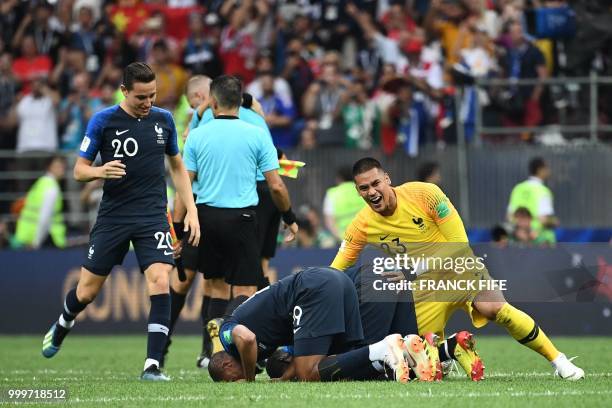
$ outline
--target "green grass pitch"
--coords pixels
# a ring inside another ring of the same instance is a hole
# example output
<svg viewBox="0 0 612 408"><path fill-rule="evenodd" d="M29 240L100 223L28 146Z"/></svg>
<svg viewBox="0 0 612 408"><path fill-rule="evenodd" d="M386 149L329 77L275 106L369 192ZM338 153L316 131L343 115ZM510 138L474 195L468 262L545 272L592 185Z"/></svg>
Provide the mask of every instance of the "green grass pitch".
<svg viewBox="0 0 612 408"><path fill-rule="evenodd" d="M39 336L0 336L0 389L5 394L11 388L67 388L68 400L57 405L97 407L104 406L162 406L185 407L189 406L250 407L358 407L379 408L396 406L407 407L521 407L612 407L612 342L610 338L583 337L579 338L559 337L552 339L569 356L579 355L576 363L585 369L588 378L577 383L566 382L554 377L548 363L541 357L506 337L477 337L477 346L486 366L486 380L475 384L462 375L449 378L440 383L347 382L341 383L271 383L260 375L256 383L212 384L207 372L195 369L195 358L199 350L200 339L195 336L175 336L166 370L173 379L170 383L144 383L138 380L142 367L146 345L146 336L72 336L67 339L61 352L49 361L40 355L43 333Z"/></svg>

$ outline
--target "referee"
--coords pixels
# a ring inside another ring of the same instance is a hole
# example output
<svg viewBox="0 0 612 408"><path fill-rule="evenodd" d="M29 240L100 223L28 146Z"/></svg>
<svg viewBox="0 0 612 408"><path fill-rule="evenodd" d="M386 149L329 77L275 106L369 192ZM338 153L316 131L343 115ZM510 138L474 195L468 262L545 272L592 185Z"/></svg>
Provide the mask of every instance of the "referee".
<svg viewBox="0 0 612 408"><path fill-rule="evenodd" d="M184 161L191 179L199 180L194 191L197 195L198 214L204 233L199 249L200 253L198 268L211 285L213 294L222 292L226 284L231 286L230 296L233 300L211 298L209 317L214 318L229 314L241 303L256 292L262 273L255 208L258 203L256 180L257 168L263 173L273 200L282 215L283 221L289 228L288 240L293 240L298 229L290 204L288 192L278 173L277 151L262 129L238 119L238 110L242 102L242 85L237 78L230 76L220 76L212 81L210 88L210 101L214 116L213 120L191 131L184 149ZM220 305L227 305L224 311Z"/></svg>

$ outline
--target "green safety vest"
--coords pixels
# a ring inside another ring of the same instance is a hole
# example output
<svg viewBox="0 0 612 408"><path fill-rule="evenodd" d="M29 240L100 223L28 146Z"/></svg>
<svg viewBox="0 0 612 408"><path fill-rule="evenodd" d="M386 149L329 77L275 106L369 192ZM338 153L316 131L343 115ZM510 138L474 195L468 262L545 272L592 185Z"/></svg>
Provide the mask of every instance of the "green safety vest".
<svg viewBox="0 0 612 408"><path fill-rule="evenodd" d="M356 191L355 186L353 182L344 182L336 186L328 189L329 199L332 199L333 209L333 216L339 236L342 237L346 229L350 224L355 215L365 206L365 202Z"/></svg>
<svg viewBox="0 0 612 408"><path fill-rule="evenodd" d="M188 121L188 117L190 109L189 103L184 93L179 100L173 114L175 121L175 125L177 133L177 142L180 152L182 153L184 148L183 135L184 130L188 127L189 123Z"/></svg>
<svg viewBox="0 0 612 408"><path fill-rule="evenodd" d="M552 201L553 194L549 188L543 184L527 180L516 185L511 192L509 207L511 214L520 207L524 207L528 209L533 218L532 225L532 229L540 231L540 232L545 242L555 242L554 231L548 230L543 228L538 215L541 200L548 198Z"/></svg>
<svg viewBox="0 0 612 408"><path fill-rule="evenodd" d="M37 235L40 222L40 212L46 191L52 188L60 191L55 201L49 233L55 246L63 249L66 245L66 228L62 213L62 196L60 187L58 181L51 176L45 175L37 180L27 193L24 206L17 222L16 231L16 240L23 245L32 245Z"/></svg>

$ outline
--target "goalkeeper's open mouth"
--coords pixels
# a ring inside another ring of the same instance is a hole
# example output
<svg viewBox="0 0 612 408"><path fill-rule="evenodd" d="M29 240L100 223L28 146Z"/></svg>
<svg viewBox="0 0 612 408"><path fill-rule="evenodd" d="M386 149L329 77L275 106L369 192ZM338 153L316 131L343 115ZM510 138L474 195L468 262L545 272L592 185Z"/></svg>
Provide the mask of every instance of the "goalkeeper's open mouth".
<svg viewBox="0 0 612 408"><path fill-rule="evenodd" d="M382 209L384 202L382 194L378 194L373 197L369 197L368 200L371 204L374 209L378 210Z"/></svg>

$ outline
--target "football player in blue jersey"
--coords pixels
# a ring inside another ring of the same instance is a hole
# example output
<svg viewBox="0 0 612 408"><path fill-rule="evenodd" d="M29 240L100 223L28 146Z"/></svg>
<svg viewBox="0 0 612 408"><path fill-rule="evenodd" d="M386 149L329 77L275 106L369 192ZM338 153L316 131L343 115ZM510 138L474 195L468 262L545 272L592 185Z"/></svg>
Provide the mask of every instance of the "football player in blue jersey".
<svg viewBox="0 0 612 408"><path fill-rule="evenodd" d="M65 337L73 327L77 316L96 297L114 266L121 264L132 242L141 270L145 276L151 303L148 325L147 356L141 378L145 380L162 381L170 380L158 367L166 344L170 317L169 274L174 264L172 241L166 216L167 199L164 162L167 155L171 175L175 186L187 207L183 231L188 231L190 243L197 245L200 238L200 229L190 181L179 153L176 130L171 113L154 106L156 91L155 73L146 63L136 62L125 67L121 89L125 97L121 103L96 113L89 122L74 170L75 180L86 182L104 178L104 192L96 223L91 232L89 246L77 287L67 292L62 313L44 337L42 353L47 358L53 357L59 350ZM96 167L91 165L99 153L103 165Z"/></svg>
<svg viewBox="0 0 612 408"><path fill-rule="evenodd" d="M212 355L208 368L212 379L218 381L255 380L256 363L268 357L280 346L289 345L293 346L293 358L282 379L296 379L304 381L374 380L380 379L385 366L393 370L389 379L404 383L409 380L408 359L430 364L421 340L418 336L407 336L408 342L398 334L391 334L370 345L363 345L364 338L357 292L353 283L347 275L326 267L311 267L290 275L258 292L236 308L232 315L226 318L221 327L221 341L225 350ZM409 347L413 342L417 347Z"/></svg>

